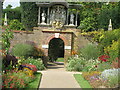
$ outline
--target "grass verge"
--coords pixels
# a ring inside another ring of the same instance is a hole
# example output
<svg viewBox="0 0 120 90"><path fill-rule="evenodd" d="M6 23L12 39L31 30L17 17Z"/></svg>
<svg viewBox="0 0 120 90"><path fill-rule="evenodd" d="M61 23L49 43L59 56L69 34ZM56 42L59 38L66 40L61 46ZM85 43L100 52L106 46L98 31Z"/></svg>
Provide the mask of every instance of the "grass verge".
<svg viewBox="0 0 120 90"><path fill-rule="evenodd" d="M26 86L26 90L28 88L36 88L36 90L39 86L42 75L40 72L37 72L35 75L36 78L33 82L29 83L27 87Z"/></svg>
<svg viewBox="0 0 120 90"><path fill-rule="evenodd" d="M81 88L90 88L90 90L92 90L92 88L88 81L83 78L81 74L74 74L74 76L76 80L79 84Z"/></svg>

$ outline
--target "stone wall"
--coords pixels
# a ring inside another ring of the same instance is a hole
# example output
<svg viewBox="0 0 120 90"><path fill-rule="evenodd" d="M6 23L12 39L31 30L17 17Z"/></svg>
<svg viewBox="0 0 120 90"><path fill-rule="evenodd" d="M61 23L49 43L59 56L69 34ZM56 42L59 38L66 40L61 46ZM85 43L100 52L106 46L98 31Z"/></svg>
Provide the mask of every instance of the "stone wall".
<svg viewBox="0 0 120 90"><path fill-rule="evenodd" d="M63 40L65 45L64 44L65 50L64 55L65 61L65 63L67 59L70 55L71 57L72 51L78 52L79 49L83 47L88 43L90 42L84 38L84 37L80 35L80 31L76 29L71 28L71 29L69 28L64 31L62 31L50 29L46 27L38 27L34 28L34 31L30 32L14 32L14 37L11 41L11 48L18 43L31 43L35 44L38 48L40 48L44 51L46 58L48 55L48 51L50 39L51 41L54 38L56 38L55 34L55 33L59 33L59 36L57 38L59 38Z"/></svg>

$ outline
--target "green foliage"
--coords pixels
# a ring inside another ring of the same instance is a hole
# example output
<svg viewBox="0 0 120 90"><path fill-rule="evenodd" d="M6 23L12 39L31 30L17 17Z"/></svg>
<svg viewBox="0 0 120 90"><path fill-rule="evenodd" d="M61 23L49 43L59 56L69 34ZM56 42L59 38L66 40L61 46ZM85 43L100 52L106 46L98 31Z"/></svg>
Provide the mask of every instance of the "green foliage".
<svg viewBox="0 0 120 90"><path fill-rule="evenodd" d="M21 7L22 11L22 22L25 27L26 30L32 30L33 27L37 26L37 21L38 23L37 19L38 15L38 8L35 2L20 2Z"/></svg>
<svg viewBox="0 0 120 90"><path fill-rule="evenodd" d="M88 31L100 29L104 29L107 30L108 28L110 18L112 20L112 24L114 29L120 28L119 22L120 14L120 1L119 3L117 2L109 2L108 6L106 3L102 2L96 3L98 2L77 2L82 5L81 9L79 15L80 13L80 26L78 28L82 29L80 30Z"/></svg>
<svg viewBox="0 0 120 90"><path fill-rule="evenodd" d="M31 64L36 66L38 70L44 70L45 68L45 67L41 59L40 58L36 59L32 58L28 58L22 62L26 64Z"/></svg>
<svg viewBox="0 0 120 90"><path fill-rule="evenodd" d="M38 88L40 81L42 77L42 73L38 72L36 74L35 72L35 77L36 77L34 81L28 84L28 85L24 88L28 90L31 88ZM27 89L27 88L28 88L29 89Z"/></svg>
<svg viewBox="0 0 120 90"><path fill-rule="evenodd" d="M116 30L108 31L107 31L104 33L102 35L99 39L100 44L101 44L105 47L109 46L110 45L111 45L113 40L116 41L119 39L120 29L114 29Z"/></svg>
<svg viewBox="0 0 120 90"><path fill-rule="evenodd" d="M21 24L23 23L21 23L16 19L12 20L11 20L9 24L9 28L13 30L24 30L24 26Z"/></svg>
<svg viewBox="0 0 120 90"><path fill-rule="evenodd" d="M111 64L107 62L103 62L99 64L98 65L97 70L99 71L103 71L107 69L110 69L111 68Z"/></svg>
<svg viewBox="0 0 120 90"><path fill-rule="evenodd" d="M74 58L70 58L69 57L68 62L66 66L66 69L69 71L82 71L82 70L85 65L85 59L81 58L77 58L73 57Z"/></svg>
<svg viewBox="0 0 120 90"><path fill-rule="evenodd" d="M82 71L85 72L96 71L97 69L98 62L99 63L101 62L97 59L94 60L92 59L85 61L85 65Z"/></svg>
<svg viewBox="0 0 120 90"><path fill-rule="evenodd" d="M20 56L18 57L24 56L26 58L33 55L34 53L34 47L28 44L16 44L12 50L12 54L16 56Z"/></svg>
<svg viewBox="0 0 120 90"><path fill-rule="evenodd" d="M118 15L119 17L119 11L118 13L119 8L118 7L118 3L117 2L115 3L109 3L108 5L104 4L102 6L98 16L97 17L98 22L98 26L101 30L101 28L107 30L108 29L109 21L111 18L113 27L115 29L120 27L119 22Z"/></svg>
<svg viewBox="0 0 120 90"><path fill-rule="evenodd" d="M85 46L86 47L81 48L80 53L86 60L93 59L97 59L99 55L99 50L96 45L92 44L89 44Z"/></svg>
<svg viewBox="0 0 120 90"><path fill-rule="evenodd" d="M79 27L78 28L84 31L91 31L95 30L95 27L97 23L95 22L95 18L91 17L87 17L82 21L81 22L81 23Z"/></svg>
<svg viewBox="0 0 120 90"><path fill-rule="evenodd" d="M110 77L109 78L109 86L112 87L118 87L120 83L120 81L118 77L112 76Z"/></svg>
<svg viewBox="0 0 120 90"><path fill-rule="evenodd" d="M120 44L119 45L120 40L120 38L118 41L114 41L112 42L113 44L104 49L106 51L104 52L109 52L109 57L110 55L109 61L111 62L117 58L118 56L119 58L119 52L120 48L119 50Z"/></svg>
<svg viewBox="0 0 120 90"><path fill-rule="evenodd" d="M9 8L3 9L3 18L6 12L7 14L8 21L10 21L14 19L17 19L20 23L21 19L21 7L17 7L12 9L13 8L7 7ZM9 25L9 22L8 23Z"/></svg>
<svg viewBox="0 0 120 90"><path fill-rule="evenodd" d="M6 29L5 30L2 34L2 50L3 48L6 52L7 54L10 47L10 41L13 37L13 32L11 32L8 28Z"/></svg>

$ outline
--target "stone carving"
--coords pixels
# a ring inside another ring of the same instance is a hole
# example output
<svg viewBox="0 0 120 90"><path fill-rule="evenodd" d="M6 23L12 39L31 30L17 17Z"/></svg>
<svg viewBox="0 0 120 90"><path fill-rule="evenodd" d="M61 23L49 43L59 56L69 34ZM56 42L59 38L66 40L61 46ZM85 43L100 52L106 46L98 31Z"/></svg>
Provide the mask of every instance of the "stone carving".
<svg viewBox="0 0 120 90"><path fill-rule="evenodd" d="M42 23L40 24L47 24L45 23L46 15L44 10L42 14L41 13L42 19Z"/></svg>
<svg viewBox="0 0 120 90"><path fill-rule="evenodd" d="M70 17L70 24L68 25L74 25L74 14L71 14Z"/></svg>
<svg viewBox="0 0 120 90"><path fill-rule="evenodd" d="M51 8L50 17L50 24L52 24L56 19L57 22L61 22L61 23L65 24L66 16L66 11L64 6L58 5L56 5Z"/></svg>
<svg viewBox="0 0 120 90"><path fill-rule="evenodd" d="M56 21L56 20L52 22L52 27L56 29L62 29L63 25L64 24L60 21Z"/></svg>

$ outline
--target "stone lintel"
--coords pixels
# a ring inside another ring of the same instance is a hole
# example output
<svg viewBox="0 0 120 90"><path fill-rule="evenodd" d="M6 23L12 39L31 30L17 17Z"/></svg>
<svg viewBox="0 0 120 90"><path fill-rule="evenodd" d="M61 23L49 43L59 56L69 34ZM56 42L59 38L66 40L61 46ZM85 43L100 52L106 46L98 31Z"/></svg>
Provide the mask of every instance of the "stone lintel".
<svg viewBox="0 0 120 90"><path fill-rule="evenodd" d="M55 30L57 31L53 30L42 30L42 32L51 33L68 33L72 34L74 32L72 31L59 31Z"/></svg>

